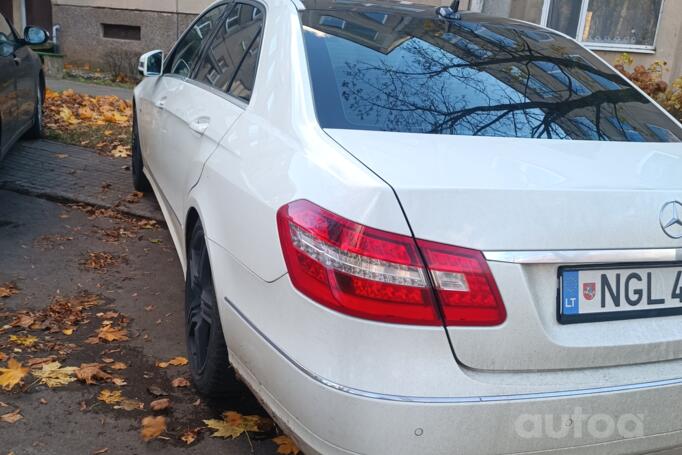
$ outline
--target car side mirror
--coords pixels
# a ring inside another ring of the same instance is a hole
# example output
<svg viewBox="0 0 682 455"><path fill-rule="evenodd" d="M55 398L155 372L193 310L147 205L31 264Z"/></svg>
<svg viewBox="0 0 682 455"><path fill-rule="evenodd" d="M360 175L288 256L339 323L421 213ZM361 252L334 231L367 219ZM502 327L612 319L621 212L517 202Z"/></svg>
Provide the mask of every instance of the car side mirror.
<svg viewBox="0 0 682 455"><path fill-rule="evenodd" d="M0 57L8 57L12 56L15 50L15 46L11 43L7 41L0 41Z"/></svg>
<svg viewBox="0 0 682 455"><path fill-rule="evenodd" d="M40 27L34 26L27 26L24 30L24 43L31 45L40 45L46 43L49 39L49 33L44 29Z"/></svg>
<svg viewBox="0 0 682 455"><path fill-rule="evenodd" d="M161 50L156 50L144 54L140 57L138 69L141 75L145 77L153 76L157 76L161 75L162 71L163 64L164 58L164 52Z"/></svg>

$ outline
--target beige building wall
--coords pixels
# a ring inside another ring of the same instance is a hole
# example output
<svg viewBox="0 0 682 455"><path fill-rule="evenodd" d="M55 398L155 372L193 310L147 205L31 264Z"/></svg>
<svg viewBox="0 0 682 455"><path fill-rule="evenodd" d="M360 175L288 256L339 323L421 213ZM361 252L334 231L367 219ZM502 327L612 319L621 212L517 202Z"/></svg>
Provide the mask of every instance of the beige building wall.
<svg viewBox="0 0 682 455"><path fill-rule="evenodd" d="M215 0L52 0L53 10L53 22L61 27L60 38L60 52L64 54L66 62L79 65L86 64L106 70L110 69L112 60L128 60L132 66L143 52L155 49L168 50L198 13L203 10ZM104 24L130 26L139 28L139 40L131 39L116 39L104 36L103 30Z"/></svg>
<svg viewBox="0 0 682 455"><path fill-rule="evenodd" d="M119 9L128 10L151 11L173 13L196 14L200 12L215 0L52 0L53 5L63 5L81 7L89 7Z"/></svg>
<svg viewBox="0 0 682 455"><path fill-rule="evenodd" d="M12 0L12 10L13 16L12 21L16 28L21 28L23 24L23 8L21 0Z"/></svg>
<svg viewBox="0 0 682 455"><path fill-rule="evenodd" d="M54 23L62 25L67 56L79 60L89 58L92 51L92 43L88 43L89 51L79 44L76 36L68 37L69 30L76 30L83 25L89 33L94 33L100 46L94 57L101 62L101 55L113 47L124 46L133 48L135 52L156 47L167 47L167 41L174 42L178 31L182 31L193 17L211 4L215 0L53 0ZM629 52L637 63L648 64L656 60L667 60L669 69L664 76L666 80L682 76L682 0L664 0L656 42L656 53ZM118 43L100 39L99 21L143 26L142 41L137 43L126 42ZM479 9L483 0L460 0L460 10ZM609 62L613 63L622 51L596 51ZM451 0L419 0L415 2L437 5L449 5ZM13 0L17 4L14 9L15 15L21 15L20 0ZM22 23L15 18L16 23Z"/></svg>

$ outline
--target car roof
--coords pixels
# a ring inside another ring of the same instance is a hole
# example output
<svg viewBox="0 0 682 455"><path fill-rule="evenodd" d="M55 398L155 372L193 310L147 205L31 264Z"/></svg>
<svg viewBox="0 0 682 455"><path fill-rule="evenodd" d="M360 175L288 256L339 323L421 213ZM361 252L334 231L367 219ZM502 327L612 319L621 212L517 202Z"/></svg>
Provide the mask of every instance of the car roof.
<svg viewBox="0 0 682 455"><path fill-rule="evenodd" d="M306 10L331 11L342 13L362 13L380 11L394 15L416 18L431 19L441 18L436 11L443 6L438 6L398 0L393 1L389 0L368 1L352 0L300 0ZM545 27L510 18L497 17L469 11L461 11L460 15L462 19L468 22L479 22L492 23L501 25L506 24L512 24L519 25L523 27L533 27L539 30L548 31Z"/></svg>
<svg viewBox="0 0 682 455"><path fill-rule="evenodd" d="M430 41L440 41L438 47L443 47L445 41L450 41L449 46L461 46L460 52L471 54L469 58L479 59L502 52L519 44L519 37L528 38L525 47L538 50L567 39L564 35L547 28L530 23L513 19L490 16L473 12L462 12L457 19L445 18L438 14L436 6L399 1L384 0L368 2L352 0L302 0L306 9L300 12L303 25L321 32L341 37L381 52L387 54L410 38L417 37Z"/></svg>

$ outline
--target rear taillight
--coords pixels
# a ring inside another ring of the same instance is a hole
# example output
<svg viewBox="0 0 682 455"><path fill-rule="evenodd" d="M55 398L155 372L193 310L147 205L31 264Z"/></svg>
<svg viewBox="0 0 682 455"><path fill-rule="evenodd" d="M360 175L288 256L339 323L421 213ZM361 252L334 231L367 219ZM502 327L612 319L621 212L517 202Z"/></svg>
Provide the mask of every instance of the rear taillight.
<svg viewBox="0 0 682 455"><path fill-rule="evenodd" d="M437 294L445 320L446 325L461 326L491 326L498 325L504 322L506 318L506 311L492 274L483 255L480 251L456 247L422 240L418 240L417 243L423 254L432 278L432 282Z"/></svg>
<svg viewBox="0 0 682 455"><path fill-rule="evenodd" d="M374 229L347 220L308 201L300 200L282 207L278 213L278 229L288 271L294 287L313 300L329 308L352 316L385 322L424 325L441 325L442 321L438 310L438 298L446 324L488 326L501 324L507 315L486 261L480 252L423 241L415 242L413 238ZM427 270L422 259L422 253L429 266Z"/></svg>

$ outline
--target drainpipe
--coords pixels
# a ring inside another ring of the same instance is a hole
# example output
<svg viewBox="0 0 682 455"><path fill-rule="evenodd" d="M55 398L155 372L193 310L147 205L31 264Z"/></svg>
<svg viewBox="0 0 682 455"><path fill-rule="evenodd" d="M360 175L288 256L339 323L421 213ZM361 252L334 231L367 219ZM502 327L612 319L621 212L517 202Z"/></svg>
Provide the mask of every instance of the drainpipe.
<svg viewBox="0 0 682 455"><path fill-rule="evenodd" d="M60 40L61 26L57 24L53 26L52 30L52 34L53 46L54 53L59 54L60 52Z"/></svg>

